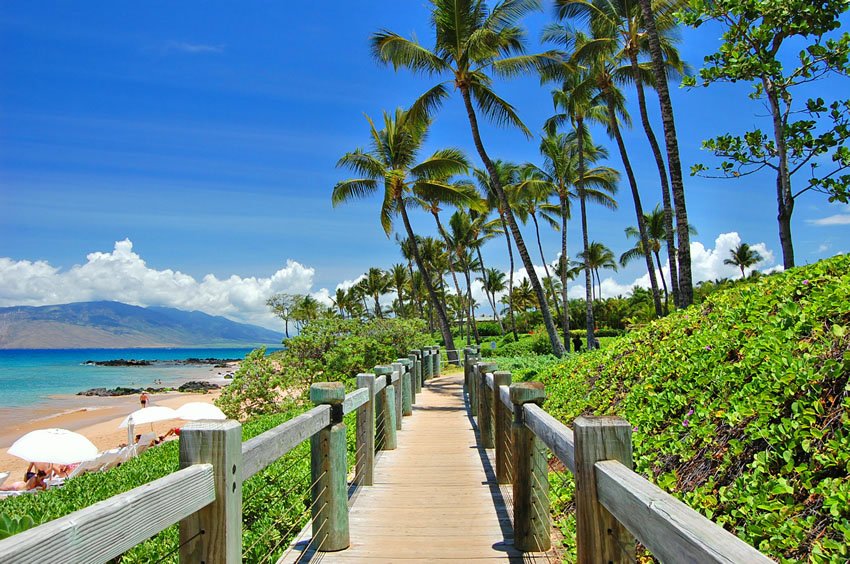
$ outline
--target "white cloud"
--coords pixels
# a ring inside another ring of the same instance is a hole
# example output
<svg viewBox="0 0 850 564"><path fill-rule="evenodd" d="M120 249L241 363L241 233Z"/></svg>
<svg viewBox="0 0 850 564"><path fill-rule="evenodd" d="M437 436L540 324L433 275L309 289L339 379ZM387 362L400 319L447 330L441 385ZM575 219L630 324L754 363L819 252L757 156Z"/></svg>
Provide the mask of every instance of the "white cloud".
<svg viewBox="0 0 850 564"><path fill-rule="evenodd" d="M178 41L164 41L159 48L162 53L175 52L190 54L219 54L224 52L224 45L216 45L193 43Z"/></svg>
<svg viewBox="0 0 850 564"><path fill-rule="evenodd" d="M807 223L817 226L850 225L850 213L841 213L813 220L807 220Z"/></svg>
<svg viewBox="0 0 850 564"><path fill-rule="evenodd" d="M8 258L0 258L0 306L23 305L35 306L95 300L112 300L140 306L164 306L187 310L197 310L213 315L222 315L238 321L253 323L279 330L279 323L264 304L267 298L278 292L308 293L313 285L314 269L288 259L286 265L268 277L242 277L234 275L222 280L209 273L199 281L189 275L171 269L159 270L150 268L133 249L133 243L128 239L116 242L112 252L94 252L87 255L87 262L63 271L43 261L14 261Z"/></svg>

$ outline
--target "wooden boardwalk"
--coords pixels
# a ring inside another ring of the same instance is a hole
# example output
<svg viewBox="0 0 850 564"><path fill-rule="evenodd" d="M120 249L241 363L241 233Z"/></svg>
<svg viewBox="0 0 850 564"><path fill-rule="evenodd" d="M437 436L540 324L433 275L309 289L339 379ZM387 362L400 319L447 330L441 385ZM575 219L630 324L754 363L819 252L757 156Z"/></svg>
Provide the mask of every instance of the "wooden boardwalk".
<svg viewBox="0 0 850 564"><path fill-rule="evenodd" d="M513 548L510 503L510 486L500 488L496 483L491 461L486 452L477 446L474 428L465 408L462 387L463 377L461 373L430 379L417 400L412 416L404 418L396 450L381 452L377 458L374 485L359 489L353 498L350 513L350 534L352 542L348 550L333 553L299 554L297 547L284 560L343 562L409 562L497 560L520 562L531 559L533 555L522 553Z"/></svg>

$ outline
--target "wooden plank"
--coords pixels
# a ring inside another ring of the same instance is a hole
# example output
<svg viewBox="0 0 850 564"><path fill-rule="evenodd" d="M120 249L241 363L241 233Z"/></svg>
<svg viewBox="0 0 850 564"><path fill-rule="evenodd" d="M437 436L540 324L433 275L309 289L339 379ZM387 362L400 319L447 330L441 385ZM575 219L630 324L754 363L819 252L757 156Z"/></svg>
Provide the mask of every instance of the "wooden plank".
<svg viewBox="0 0 850 564"><path fill-rule="evenodd" d="M343 414L347 414L355 410L369 401L369 391L365 388L360 388L348 394L347 394L343 403Z"/></svg>
<svg viewBox="0 0 850 564"><path fill-rule="evenodd" d="M243 479L246 480L283 456L302 442L330 423L330 406L317 406L309 411L294 418L249 440L242 444L243 472Z"/></svg>
<svg viewBox="0 0 850 564"><path fill-rule="evenodd" d="M635 559L635 539L628 531L599 501L594 465L601 460L616 460L631 467L632 462L631 427L627 421L615 416L589 417L581 416L574 420L575 444L575 498L577 562L581 564L595 564L599 562L607 562L611 564L631 564Z"/></svg>
<svg viewBox="0 0 850 564"><path fill-rule="evenodd" d="M197 464L65 516L0 541L0 562L42 563L71 562L106 562L216 500L212 464Z"/></svg>
<svg viewBox="0 0 850 564"><path fill-rule="evenodd" d="M700 514L617 461L610 460L597 462L595 468L597 490L600 502L661 561L681 561L685 557L690 561L710 563L768 563L772 561L753 547Z"/></svg>
<svg viewBox="0 0 850 564"><path fill-rule="evenodd" d="M494 417L495 453L495 463L496 479L499 484L511 484L509 454L511 447L511 427L513 414L512 410L503 404L498 397L494 397L493 401ZM512 376L510 372L504 371L498 371L493 374L495 385L494 396L498 396L503 387L509 391Z"/></svg>
<svg viewBox="0 0 850 564"><path fill-rule="evenodd" d="M525 404L524 410L525 423L535 434L558 458L571 472L575 473L575 443L573 431L549 414L539 406L534 404Z"/></svg>
<svg viewBox="0 0 850 564"><path fill-rule="evenodd" d="M494 378L492 373L487 373L485 377L486 381L486 385L490 390L494 390Z"/></svg>
<svg viewBox="0 0 850 564"><path fill-rule="evenodd" d="M382 390L387 386L386 382L384 378L376 378L374 391L376 393Z"/></svg>
<svg viewBox="0 0 850 564"><path fill-rule="evenodd" d="M375 390L376 378L374 374L363 373L357 375L357 386L366 391L368 402L359 408L356 415L356 457L355 482L363 486L371 486L373 482L375 459Z"/></svg>
<svg viewBox="0 0 850 564"><path fill-rule="evenodd" d="M509 410L513 411L513 405L510 398L510 391L509 386L500 386L498 395L500 400Z"/></svg>
<svg viewBox="0 0 850 564"><path fill-rule="evenodd" d="M190 422L181 429L180 438L179 464L181 468L201 463L212 463L216 497L215 501L179 521L179 557L181 562L204 562L210 564L233 564L241 561L242 539L242 427L236 420Z"/></svg>

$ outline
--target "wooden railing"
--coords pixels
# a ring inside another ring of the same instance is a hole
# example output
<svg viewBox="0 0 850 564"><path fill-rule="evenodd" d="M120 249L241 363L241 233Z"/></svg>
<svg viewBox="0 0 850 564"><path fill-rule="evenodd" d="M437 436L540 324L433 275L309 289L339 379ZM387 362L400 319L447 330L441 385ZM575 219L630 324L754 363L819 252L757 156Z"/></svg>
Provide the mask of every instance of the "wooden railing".
<svg viewBox="0 0 850 564"><path fill-rule="evenodd" d="M501 484L512 484L514 512L514 545L522 551L546 551L551 545L551 519L549 507L549 464L546 453L547 449L574 475L578 562L585 564L634 562L636 538L656 557L665 562L752 563L772 562L759 551L632 471L631 424L618 417L577 417L572 430L541 408L545 395L543 384L531 382L511 384L511 373L497 370L496 363L482 362L478 348L468 347L464 355L465 386L471 414L477 418L481 446L495 449L496 479Z"/></svg>
<svg viewBox="0 0 850 564"><path fill-rule="evenodd" d="M180 471L0 541L0 562L28 563L45 562L106 562L174 524L179 523L179 561L212 564L242 562L242 483L308 440L311 445L311 521L313 550L335 551L349 546L346 428L342 416L356 411L356 449L353 485L372 486L376 450L394 450L403 416L412 415L412 407L424 381L440 374L441 367L439 347L425 347L387 366L376 366L373 372L357 375L356 390L346 395L341 382L313 384L309 394L316 407L243 443L240 423L233 421L188 423L180 433Z"/></svg>

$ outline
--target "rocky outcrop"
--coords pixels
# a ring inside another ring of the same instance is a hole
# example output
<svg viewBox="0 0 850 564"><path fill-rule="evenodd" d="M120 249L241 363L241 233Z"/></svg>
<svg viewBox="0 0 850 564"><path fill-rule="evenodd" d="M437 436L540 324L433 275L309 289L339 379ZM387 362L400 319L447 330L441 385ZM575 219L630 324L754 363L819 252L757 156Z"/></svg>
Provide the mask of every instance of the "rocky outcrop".
<svg viewBox="0 0 850 564"><path fill-rule="evenodd" d="M201 393L207 393L208 391L221 389L219 385L210 382L202 381L190 381L185 383L178 388L178 391L182 392Z"/></svg>

